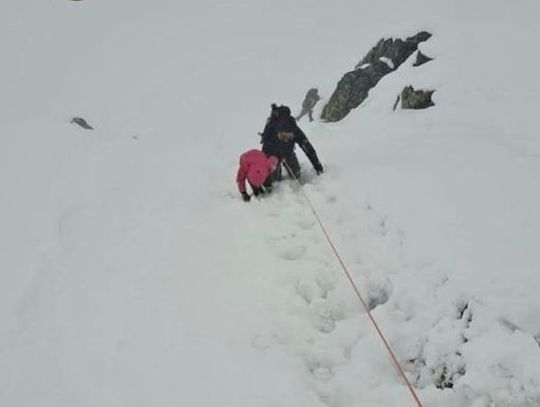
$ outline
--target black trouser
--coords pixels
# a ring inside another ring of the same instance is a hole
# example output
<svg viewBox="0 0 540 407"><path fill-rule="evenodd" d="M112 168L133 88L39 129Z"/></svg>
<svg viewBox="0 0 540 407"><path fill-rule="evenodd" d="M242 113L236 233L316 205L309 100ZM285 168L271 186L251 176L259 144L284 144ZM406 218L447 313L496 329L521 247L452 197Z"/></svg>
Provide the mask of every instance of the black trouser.
<svg viewBox="0 0 540 407"><path fill-rule="evenodd" d="M272 177L274 180L281 181L283 177L283 168L284 166L290 178L295 178L299 179L301 175L301 170L299 162L295 153L293 152L286 156L281 159L279 164L274 172L273 171Z"/></svg>
<svg viewBox="0 0 540 407"><path fill-rule="evenodd" d="M293 178L293 174L296 178L300 178L301 172L300 165L297 157L294 150L288 151L283 151L283 148L276 148L276 146L272 144L263 144L262 150L265 154L269 156L273 156L277 157L280 162L284 161L284 163L280 163L277 168L273 175L273 179L278 181L282 179L282 165L284 165L290 177Z"/></svg>
<svg viewBox="0 0 540 407"><path fill-rule="evenodd" d="M293 151L283 157L284 165L290 177L299 179L301 175L301 170L299 162L297 157L294 151Z"/></svg>
<svg viewBox="0 0 540 407"><path fill-rule="evenodd" d="M262 186L258 186L258 187L254 186L250 183L249 183L254 195L257 196L261 194L264 194L265 192L270 193L272 189L273 175L269 175L265 181Z"/></svg>

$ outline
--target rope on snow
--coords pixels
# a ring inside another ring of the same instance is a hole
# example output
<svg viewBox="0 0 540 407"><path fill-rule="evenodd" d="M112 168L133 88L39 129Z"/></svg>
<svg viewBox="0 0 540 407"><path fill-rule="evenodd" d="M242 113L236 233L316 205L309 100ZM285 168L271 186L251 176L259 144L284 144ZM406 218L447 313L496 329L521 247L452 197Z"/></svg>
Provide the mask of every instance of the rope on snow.
<svg viewBox="0 0 540 407"><path fill-rule="evenodd" d="M371 312L366 301L363 298L346 265L335 246L326 228L320 218L315 208L304 189L302 184L288 165L285 160L282 161L291 177L298 183L303 196L311 210L320 228L352 287L361 304L382 342L399 374L403 379L415 402L418 407L424 407L418 396L414 388L405 373L395 354L377 322Z"/></svg>

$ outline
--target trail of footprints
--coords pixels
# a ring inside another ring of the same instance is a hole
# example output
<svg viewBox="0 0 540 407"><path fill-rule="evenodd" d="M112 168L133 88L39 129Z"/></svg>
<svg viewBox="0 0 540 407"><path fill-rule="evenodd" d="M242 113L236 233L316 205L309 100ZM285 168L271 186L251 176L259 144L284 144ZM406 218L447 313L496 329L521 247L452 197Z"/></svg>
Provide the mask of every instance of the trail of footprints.
<svg viewBox="0 0 540 407"><path fill-rule="evenodd" d="M343 388L336 378L336 373L350 363L353 351L370 329L365 321L359 322L360 309L349 284L327 244L315 220L299 194L284 194L266 208L271 227L267 241L269 247L284 263L278 272L283 288L290 291L290 300L274 334L278 341L258 338L254 346L263 350L273 342L283 346L295 357L301 358L305 368L307 385L319 398L323 404L332 407L343 407L347 397L341 397L346 392L356 390ZM362 294L372 310L391 301L392 308L407 299L403 292L399 298L393 298L392 270L383 270L378 267L401 267L398 252L403 245L404 233L393 226L389 226L387 218L377 213L369 203L360 208L347 207L346 203L340 202L340 211L327 214L327 220L340 235L342 247L346 248L348 256L345 261L361 274L354 276ZM424 335L400 338L411 346L402 355L405 369L415 386L422 389L433 385L441 390L454 388L466 373L466 365L462 354L470 339L474 311L478 304L468 299L462 299L453 304L448 303L448 312L433 319L422 322ZM433 283L425 289L444 292L447 288L445 280L438 284ZM445 351L439 352L441 332L453 341L445 340ZM385 262L363 264L374 256L390 260ZM326 205L332 207L338 200L327 193ZM415 264L415 268L432 267L432 264ZM352 213L358 213L358 219L349 219ZM429 306L430 298L424 298L427 302L420 306ZM414 317L404 313L404 321ZM534 338L540 344L540 333Z"/></svg>
<svg viewBox="0 0 540 407"><path fill-rule="evenodd" d="M331 252L313 216L299 197L294 201L279 202L272 210L284 212L294 220L293 225L287 225L282 229L276 226L267 239L268 246L284 263L282 280L287 281L292 296L298 298L290 311L304 322L301 326L287 325L293 332L275 334L286 336L290 341L285 345L290 348L293 354L302 358L310 386L324 404L335 407L332 380L338 368L349 363L352 351L361 338L362 330L347 329L336 332L340 324L349 318L358 318L360 310L350 287ZM367 289L366 298L371 309L383 304L389 300L392 290L390 280L384 283L367 281L365 285ZM273 222L281 224L277 212L270 212L269 217ZM349 297L348 301L344 301L342 297Z"/></svg>

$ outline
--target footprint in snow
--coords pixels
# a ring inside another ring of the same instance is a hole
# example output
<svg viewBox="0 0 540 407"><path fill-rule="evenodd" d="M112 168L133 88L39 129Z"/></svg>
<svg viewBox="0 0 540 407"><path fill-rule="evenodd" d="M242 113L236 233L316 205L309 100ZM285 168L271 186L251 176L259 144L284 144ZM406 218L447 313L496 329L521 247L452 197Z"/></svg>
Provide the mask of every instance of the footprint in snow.
<svg viewBox="0 0 540 407"><path fill-rule="evenodd" d="M312 228L315 224L315 221L312 219L304 218L306 219L299 219L301 220L297 221L297 225L303 230L308 230Z"/></svg>
<svg viewBox="0 0 540 407"><path fill-rule="evenodd" d="M329 292L335 289L335 282L333 279L326 275L320 274L316 279L316 283L319 288L320 292L320 297L326 299L327 297Z"/></svg>
<svg viewBox="0 0 540 407"><path fill-rule="evenodd" d="M313 304L311 311L311 320L314 328L321 332L326 334L330 333L334 331L336 327L336 319L333 314L332 310L328 308L325 304Z"/></svg>
<svg viewBox="0 0 540 407"><path fill-rule="evenodd" d="M325 274L321 273L314 280L311 276L309 279L298 281L296 285L296 293L303 298L306 303L309 304L316 298L327 300L329 292L335 289L335 281L329 276Z"/></svg>
<svg viewBox="0 0 540 407"><path fill-rule="evenodd" d="M332 379L335 374L334 370L336 365L340 364L342 362L341 358L336 355L341 352L337 351L337 352L322 353L314 354L306 358L305 362L308 370L311 375L316 379L324 381L328 381Z"/></svg>
<svg viewBox="0 0 540 407"><path fill-rule="evenodd" d="M313 300L316 294L316 290L312 283L304 281L299 281L296 286L295 289L297 294L309 305Z"/></svg>
<svg viewBox="0 0 540 407"><path fill-rule="evenodd" d="M378 305L384 305L389 299L391 295L393 290L393 286L390 280L386 280L384 281L373 281L368 283L367 292L367 300L369 309L371 310L375 309Z"/></svg>
<svg viewBox="0 0 540 407"><path fill-rule="evenodd" d="M297 260L306 253L307 249L305 245L299 244L297 237L294 234L289 236L278 236L272 237L267 240L269 245L278 256L283 259L288 260Z"/></svg>
<svg viewBox="0 0 540 407"><path fill-rule="evenodd" d="M290 260L290 261L299 259L306 251L306 247L304 246L292 246L288 247L282 248L278 250L278 253L280 257L286 260Z"/></svg>

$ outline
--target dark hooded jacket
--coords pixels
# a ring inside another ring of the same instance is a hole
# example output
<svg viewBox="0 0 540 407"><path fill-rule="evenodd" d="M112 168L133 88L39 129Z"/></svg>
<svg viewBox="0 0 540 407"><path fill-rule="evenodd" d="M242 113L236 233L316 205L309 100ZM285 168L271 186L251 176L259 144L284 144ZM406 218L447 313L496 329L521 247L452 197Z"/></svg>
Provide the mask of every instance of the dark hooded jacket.
<svg viewBox="0 0 540 407"><path fill-rule="evenodd" d="M295 145L299 145L310 161L317 172L322 171L322 166L318 158L315 150L303 132L298 126L295 119L291 115L290 109L286 106L277 107L273 106L271 115L261 136L262 150L268 155L272 155L281 159L285 159L294 153Z"/></svg>

